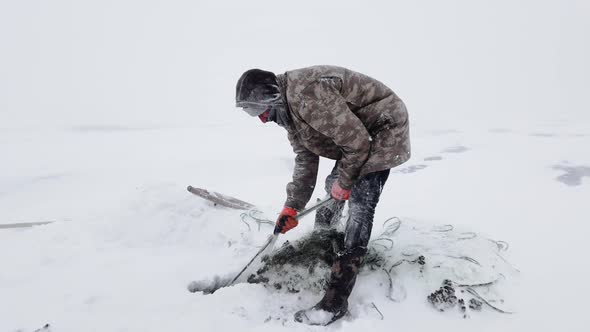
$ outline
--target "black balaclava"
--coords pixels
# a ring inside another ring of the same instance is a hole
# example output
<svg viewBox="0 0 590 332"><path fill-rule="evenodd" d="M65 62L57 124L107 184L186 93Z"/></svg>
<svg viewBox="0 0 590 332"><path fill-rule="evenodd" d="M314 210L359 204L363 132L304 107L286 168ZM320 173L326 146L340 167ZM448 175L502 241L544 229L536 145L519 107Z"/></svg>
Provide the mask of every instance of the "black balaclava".
<svg viewBox="0 0 590 332"><path fill-rule="evenodd" d="M268 119L271 121L273 121L283 128L288 128L289 124L290 126L291 119L286 106L281 102L281 104L279 104L273 105L270 111Z"/></svg>
<svg viewBox="0 0 590 332"><path fill-rule="evenodd" d="M282 127L287 128L291 122L289 113L283 100L277 79L274 73L257 69L252 69L245 72L238 81L236 88L236 107L242 107L250 116L257 116L261 114L265 111L270 108L270 111L268 119L275 122Z"/></svg>

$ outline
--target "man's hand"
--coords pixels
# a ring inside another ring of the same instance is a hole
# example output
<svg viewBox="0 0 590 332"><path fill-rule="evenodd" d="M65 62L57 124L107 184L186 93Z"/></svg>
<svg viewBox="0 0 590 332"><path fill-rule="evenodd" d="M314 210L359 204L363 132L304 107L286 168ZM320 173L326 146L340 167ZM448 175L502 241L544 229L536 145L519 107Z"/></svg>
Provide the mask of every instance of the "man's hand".
<svg viewBox="0 0 590 332"><path fill-rule="evenodd" d="M293 217L297 216L297 212L295 209L288 207L284 207L279 216L276 223L274 234L280 233L284 234L291 229L298 225L298 221Z"/></svg>
<svg viewBox="0 0 590 332"><path fill-rule="evenodd" d="M331 191L331 196L336 200L348 200L350 196L351 190L342 188L339 184L338 181L335 181L332 186Z"/></svg>

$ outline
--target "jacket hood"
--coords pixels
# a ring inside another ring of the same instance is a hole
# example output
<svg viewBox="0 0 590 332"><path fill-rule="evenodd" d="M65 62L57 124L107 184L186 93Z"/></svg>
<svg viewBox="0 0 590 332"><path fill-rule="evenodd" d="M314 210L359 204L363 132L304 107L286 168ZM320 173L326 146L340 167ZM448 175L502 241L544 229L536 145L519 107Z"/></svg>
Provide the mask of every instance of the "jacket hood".
<svg viewBox="0 0 590 332"><path fill-rule="evenodd" d="M276 105L282 103L282 100L277 78L274 73L258 69L252 69L245 72L240 78L237 83L236 90L236 107L259 109L271 105Z"/></svg>

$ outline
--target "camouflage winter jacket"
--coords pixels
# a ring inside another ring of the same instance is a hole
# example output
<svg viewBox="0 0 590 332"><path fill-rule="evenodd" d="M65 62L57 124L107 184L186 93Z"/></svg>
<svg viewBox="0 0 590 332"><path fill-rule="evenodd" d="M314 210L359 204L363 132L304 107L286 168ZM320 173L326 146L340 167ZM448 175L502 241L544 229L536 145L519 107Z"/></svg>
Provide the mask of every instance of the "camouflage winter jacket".
<svg viewBox="0 0 590 332"><path fill-rule="evenodd" d="M296 156L292 182L287 185L287 200L285 205L300 210L305 207L311 196L315 186L320 156L339 161L338 180L342 188L349 189L358 178L369 173L392 168L406 162L410 157L410 148L408 114L404 104L393 91L380 82L365 75L344 68L333 66L316 66L286 72L277 76L282 92L286 100L292 121L288 129L288 137Z"/></svg>

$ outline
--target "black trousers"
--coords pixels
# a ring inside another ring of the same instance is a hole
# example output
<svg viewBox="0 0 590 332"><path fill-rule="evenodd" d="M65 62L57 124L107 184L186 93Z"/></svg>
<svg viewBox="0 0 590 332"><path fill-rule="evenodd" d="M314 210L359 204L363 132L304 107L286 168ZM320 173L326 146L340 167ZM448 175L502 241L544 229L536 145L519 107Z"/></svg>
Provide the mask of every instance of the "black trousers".
<svg viewBox="0 0 590 332"><path fill-rule="evenodd" d="M389 176L390 169L367 174L355 182L352 188L349 203L349 216L346 224L345 233L345 251L351 251L357 249L365 251L370 238L373 222L375 210L379 200L383 187ZM325 228L330 227L340 219L342 210L346 201L335 201L330 205L320 208L316 213L315 228ZM326 192L330 194L333 183L338 179L338 163L336 163L330 175L326 178L325 185Z"/></svg>

